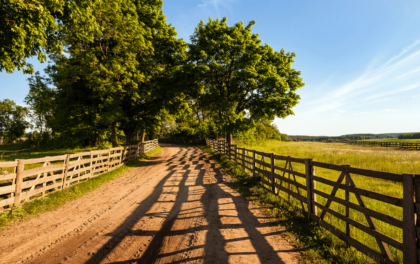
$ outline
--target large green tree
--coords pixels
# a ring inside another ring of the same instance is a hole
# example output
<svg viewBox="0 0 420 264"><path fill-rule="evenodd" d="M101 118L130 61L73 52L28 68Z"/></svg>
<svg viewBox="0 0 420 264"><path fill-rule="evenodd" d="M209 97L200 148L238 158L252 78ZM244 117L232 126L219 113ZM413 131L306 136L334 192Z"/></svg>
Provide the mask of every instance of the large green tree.
<svg viewBox="0 0 420 264"><path fill-rule="evenodd" d="M136 58L138 62L137 69L144 77L138 85L138 92L140 96L134 99L128 97L124 99L123 109L124 115L120 122L120 127L124 132L129 145L139 133L143 133L142 139L146 130L151 137L156 134L162 124L162 116L166 110L172 113L177 111L184 103L182 92L183 87L177 85L177 81L173 74L185 60L187 44L181 39L176 38L177 34L174 27L170 24L168 24L162 10L163 4L163 0L133 0L141 27L145 30L144 38L151 46L153 50L147 57L142 54L138 54Z"/></svg>
<svg viewBox="0 0 420 264"><path fill-rule="evenodd" d="M74 116L69 106L77 100L80 105L81 111L80 115L92 120L89 123L98 127L106 126L110 128L113 147L117 146L116 131L118 123L125 118L124 104L143 98L138 85L146 78L144 74L138 70L138 56L148 56L152 51L151 45L144 37L146 30L140 25L135 5L131 1L117 0L98 2L94 8L93 12L98 28L91 28L87 25L79 26L84 28L91 33L83 36L70 25L64 35L65 42L68 46L67 53L56 57L56 66L54 66L53 75L58 91L56 113L62 118L61 123L65 122L69 119L80 120L80 116ZM83 129L84 122L80 122L79 128ZM86 108L91 108L86 117ZM76 113L80 110L75 109Z"/></svg>
<svg viewBox="0 0 420 264"><path fill-rule="evenodd" d="M189 61L183 70L188 78L194 77L195 83L199 88L196 96L203 107L210 112L216 124L227 137L229 144L231 140L231 134L237 131L244 131L255 125L255 121L270 120L276 117L284 118L293 114L292 108L297 104L300 98L296 91L304 85L300 77L300 72L292 68L294 61L295 53L286 53L283 49L279 52L275 51L267 44L263 45L258 34L252 34L252 27L256 21L252 21L246 26L241 22L229 27L226 18L214 20L210 19L206 25L202 20L196 28L189 46Z"/></svg>

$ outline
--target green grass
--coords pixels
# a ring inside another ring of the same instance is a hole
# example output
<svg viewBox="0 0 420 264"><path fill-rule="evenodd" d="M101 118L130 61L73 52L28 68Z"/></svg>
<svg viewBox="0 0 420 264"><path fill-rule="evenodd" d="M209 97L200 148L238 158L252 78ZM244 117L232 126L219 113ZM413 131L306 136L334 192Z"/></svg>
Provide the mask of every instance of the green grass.
<svg viewBox="0 0 420 264"><path fill-rule="evenodd" d="M258 145L248 145L238 142L239 147L244 147L268 153L274 153L285 156L291 156L297 158L311 158L316 161L340 165L350 165L353 167L401 174L406 173L420 174L420 151L415 151L403 150L395 148L386 148L370 146L351 145L343 143L294 142L288 143L271 140ZM392 196L399 198L403 197L402 184L353 174L352 176L357 187ZM393 217L402 221L402 208L384 203L376 200L364 197L365 202L368 208ZM375 238L351 226L351 236L360 242L379 252ZM374 219L379 231L401 242L402 240L402 229L394 227L381 221ZM321 168L316 168L315 175L335 181L340 177L340 172ZM328 214L327 214L324 220L344 232L346 227L344 222ZM368 225L364 215L354 210L350 209L350 217L355 220L364 224ZM389 247L394 260L398 263L402 263L402 252L392 247ZM324 193L331 194L332 187L322 183L318 182L316 188ZM345 215L345 207L333 202L331 208L338 212ZM303 164L296 163L292 163L294 170L304 173L305 169ZM345 199L345 191L339 190L336 196L342 199ZM350 193L350 202L358 204L355 195ZM292 197L291 202L294 206L300 207L300 202ZM288 200L288 195L281 191L279 195L282 199ZM318 202L325 205L327 200L322 197L318 196ZM306 185L306 180L297 176L296 179L301 184ZM285 162L276 161L276 166L285 167ZM306 190L301 190L301 195L306 196ZM318 217L323 210L318 209ZM281 186L288 187L284 182ZM291 189L296 192L296 188Z"/></svg>
<svg viewBox="0 0 420 264"><path fill-rule="evenodd" d="M250 178L237 163L229 161L226 157L221 155L206 147L201 147L212 156L226 174L230 175L234 182L232 187L261 208L270 216L272 221L279 222L278 230L283 232L279 235L298 249L300 248L302 255L298 263L358 263L365 264L372 263L372 260L348 245L303 215L299 209L295 204L290 205L283 197L274 194L263 187L258 177Z"/></svg>
<svg viewBox="0 0 420 264"><path fill-rule="evenodd" d="M150 151L136 159L134 159L114 170L92 179L87 180L64 190L52 193L40 199L25 203L21 206L15 207L0 214L0 228L3 228L9 225L17 223L30 218L44 212L54 210L68 202L81 197L85 194L114 179L121 175L125 172L134 167L142 166L142 160L147 159L153 156L157 156L161 151L161 147L159 147L151 151Z"/></svg>

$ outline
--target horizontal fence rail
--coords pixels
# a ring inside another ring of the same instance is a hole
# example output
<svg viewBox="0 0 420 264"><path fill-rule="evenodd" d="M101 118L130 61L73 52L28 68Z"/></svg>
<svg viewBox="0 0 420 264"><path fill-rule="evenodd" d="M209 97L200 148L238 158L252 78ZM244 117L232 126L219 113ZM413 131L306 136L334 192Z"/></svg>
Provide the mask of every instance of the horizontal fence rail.
<svg viewBox="0 0 420 264"><path fill-rule="evenodd" d="M41 198L50 193L65 189L73 185L113 170L142 154L158 147L158 140L157 139L133 145L124 147L111 148L106 150L98 150L72 154L31 159L20 159L10 162L0 162L0 212L4 210L21 204L27 201Z"/></svg>
<svg viewBox="0 0 420 264"><path fill-rule="evenodd" d="M420 252L417 240L420 236L420 220L415 216L420 210L420 175L406 174L397 174L363 169L353 168L349 165L340 165L318 162L311 159L304 159L261 152L244 148L240 148L235 145L229 145L224 140L206 139L206 145L218 152L239 163L248 174L253 177L260 177L261 185L265 188L281 197L287 202L302 211L305 215L354 248L381 263L397 263L392 256L402 252L403 263L420 263ZM402 197L396 197L358 187L356 182L379 181L399 186L402 193ZM383 232L384 226L392 228L393 232ZM361 233L365 236L361 239ZM374 208L375 204L380 206Z"/></svg>
<svg viewBox="0 0 420 264"><path fill-rule="evenodd" d="M416 143L396 142L390 142L370 141L343 141L343 143L347 143L361 145L375 146L386 147L395 147L412 150L420 150L420 143Z"/></svg>

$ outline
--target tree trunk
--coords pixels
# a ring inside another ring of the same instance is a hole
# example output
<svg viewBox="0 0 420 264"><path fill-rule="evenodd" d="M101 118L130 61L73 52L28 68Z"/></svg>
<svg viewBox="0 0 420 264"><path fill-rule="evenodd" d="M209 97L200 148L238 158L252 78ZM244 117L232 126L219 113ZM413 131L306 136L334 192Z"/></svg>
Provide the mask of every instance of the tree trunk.
<svg viewBox="0 0 420 264"><path fill-rule="evenodd" d="M146 132L142 132L142 136L141 141L143 144L145 142L145 138Z"/></svg>
<svg viewBox="0 0 420 264"><path fill-rule="evenodd" d="M136 131L135 130L137 129L133 128L127 128L122 130L124 131L124 132L126 136L126 146L128 146L132 144L135 139L136 135Z"/></svg>
<svg viewBox="0 0 420 264"><path fill-rule="evenodd" d="M112 147L118 147L118 145L116 137L116 122L115 120L112 124L111 128L112 132L111 130L111 135Z"/></svg>

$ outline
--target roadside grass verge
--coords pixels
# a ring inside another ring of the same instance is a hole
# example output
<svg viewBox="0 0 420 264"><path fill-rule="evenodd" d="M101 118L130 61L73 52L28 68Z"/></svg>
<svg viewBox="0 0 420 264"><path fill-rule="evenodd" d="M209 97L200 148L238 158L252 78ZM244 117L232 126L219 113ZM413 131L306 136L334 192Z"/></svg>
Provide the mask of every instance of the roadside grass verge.
<svg viewBox="0 0 420 264"><path fill-rule="evenodd" d="M273 222L281 222L278 227L279 231L285 231L280 236L302 252L300 263L364 263L375 263L373 260L348 245L308 218L295 206L289 203L283 198L270 192L262 187L260 181L259 177L252 178L242 170L241 166L235 162L229 161L227 157L219 154L208 147L199 147L208 153L215 160L226 175L229 175L233 181L231 184L233 188L264 211L269 216Z"/></svg>
<svg viewBox="0 0 420 264"><path fill-rule="evenodd" d="M151 157L159 155L162 149L160 147L148 152L112 171L104 174L95 178L93 178L72 186L62 191L55 192L40 199L28 202L20 206L14 207L10 210L0 213L0 230L10 225L16 224L35 216L43 212L54 210L69 202L84 196L85 194L94 190L100 186L120 176L132 168L142 166L144 160L150 159Z"/></svg>

